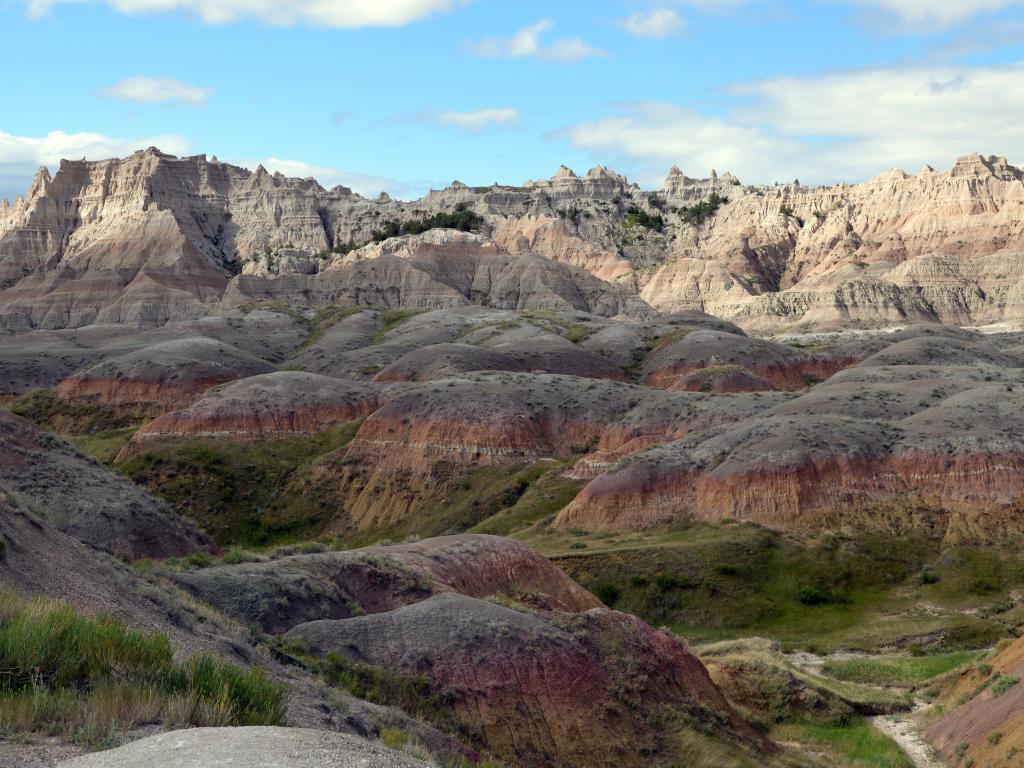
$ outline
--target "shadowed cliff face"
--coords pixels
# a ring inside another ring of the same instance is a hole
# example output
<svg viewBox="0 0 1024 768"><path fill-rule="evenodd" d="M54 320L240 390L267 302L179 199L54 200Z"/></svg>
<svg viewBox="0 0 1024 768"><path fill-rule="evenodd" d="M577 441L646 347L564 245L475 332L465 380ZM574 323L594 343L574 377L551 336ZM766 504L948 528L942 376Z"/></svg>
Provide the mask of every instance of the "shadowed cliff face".
<svg viewBox="0 0 1024 768"><path fill-rule="evenodd" d="M325 190L314 182L247 170L198 156L178 159L150 148L122 160L64 161L55 176L40 171L27 196L0 209L0 317L6 330L78 327L100 321L151 327L256 300L277 299L322 305L334 303L429 308L477 304L514 309L581 309L601 315L703 310L761 332L793 327L881 326L904 322L990 323L1022 317L1021 266L1024 243L1022 172L999 157L966 156L945 174L926 169L915 177L893 170L861 184L829 187L746 187L730 176L690 180L675 168L659 192L646 192L602 167L579 178L566 168L550 180L513 187L470 188L458 183L413 202L362 198L343 187ZM425 227L452 225L461 211L478 235ZM373 242L402 231L421 233Z"/></svg>

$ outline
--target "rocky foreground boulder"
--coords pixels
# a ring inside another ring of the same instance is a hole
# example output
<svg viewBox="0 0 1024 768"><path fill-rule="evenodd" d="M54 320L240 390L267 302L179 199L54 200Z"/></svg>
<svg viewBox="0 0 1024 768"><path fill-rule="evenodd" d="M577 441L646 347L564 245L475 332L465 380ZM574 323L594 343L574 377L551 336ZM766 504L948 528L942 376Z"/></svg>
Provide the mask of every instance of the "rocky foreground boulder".
<svg viewBox="0 0 1024 768"><path fill-rule="evenodd" d="M175 731L154 735L115 749L79 757L60 763L58 768L150 768L155 765L164 768L208 768L221 765L242 765L252 768L335 768L339 766L364 766L376 768L425 768L431 764L409 755L357 737L320 730L273 727L244 727L240 728L203 728Z"/></svg>

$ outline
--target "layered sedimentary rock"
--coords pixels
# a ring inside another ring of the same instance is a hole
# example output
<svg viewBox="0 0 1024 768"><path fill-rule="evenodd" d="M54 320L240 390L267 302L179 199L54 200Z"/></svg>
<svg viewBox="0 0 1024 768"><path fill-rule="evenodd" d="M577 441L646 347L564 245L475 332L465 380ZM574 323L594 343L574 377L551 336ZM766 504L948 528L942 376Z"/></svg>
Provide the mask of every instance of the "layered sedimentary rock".
<svg viewBox="0 0 1024 768"><path fill-rule="evenodd" d="M450 489L468 474L483 467L510 468L550 458L578 463L570 472L579 477L590 476L625 454L682 436L693 429L741 420L786 398L780 394L735 395L720 401L705 394L648 389L620 383L564 376L491 373L470 375L464 379L441 379L414 386L387 401L365 421L347 449L319 464L310 472L317 492L335 501L339 511L332 526L342 532L384 527L409 519L429 501L441 502Z"/></svg>
<svg viewBox="0 0 1024 768"><path fill-rule="evenodd" d="M435 230L419 235L393 238L329 261L323 270L314 275L290 274L267 278L244 275L233 281L221 305L232 307L256 301L281 300L314 306L333 304L432 309L478 304L503 309L551 311L574 309L612 317L619 314L650 315L654 312L641 300L622 287L610 285L578 267L557 263L536 254L510 255L482 236L450 230Z"/></svg>
<svg viewBox="0 0 1024 768"><path fill-rule="evenodd" d="M645 303L663 312L701 309L760 332L794 327L879 326L919 321L980 324L1024 317L1024 187L1021 170L1000 157L975 155L960 158L949 172L923 171L915 177L894 169L862 184L810 188L797 183L773 187L745 186L729 174L693 180L674 167L661 190L649 193L603 167L580 176L563 167L552 179L515 186L470 187L458 183L407 204L385 196L369 201L340 186L327 191L311 179L290 179L258 169L254 172L198 156L178 159L151 149L118 161L64 161L55 176L41 170L26 197L0 208L0 318L7 331L72 327L103 321L153 326L262 298L421 307L482 303L511 308L557 309L573 307L603 314L641 310ZM373 244L405 225L420 232L436 215L472 212L477 236L435 230ZM476 248L473 266L465 261Z"/></svg>
<svg viewBox="0 0 1024 768"><path fill-rule="evenodd" d="M320 654L339 652L353 659L425 677L432 689L449 692L454 710L476 740L501 757L524 766L610 766L654 764L659 757L673 752L671 737L652 715L655 709L671 714L679 728L693 727L730 741L737 750L769 755L773 747L734 713L699 661L669 634L656 631L629 615L598 608L582 614L532 613L449 592L393 611L341 620L312 621L294 628L285 637Z"/></svg>
<svg viewBox="0 0 1024 768"><path fill-rule="evenodd" d="M389 611L442 593L453 592L480 598L498 595L527 602L536 608L577 612L600 606L600 602L545 558L519 542L493 536L465 535L428 539L410 544L370 547L356 550L298 555L268 561L217 567L174 576L176 581L197 596L245 624L253 623L270 633L282 633L302 623L318 619L338 619Z"/></svg>
<svg viewBox="0 0 1024 768"><path fill-rule="evenodd" d="M1024 391L1023 357L977 337L973 343L925 337L898 342L855 367L839 373L797 398L730 425L694 433L627 458L591 482L558 518L557 525L590 528L642 527L682 517L750 519L773 527L798 528L859 526L899 533L912 530L940 540L995 541L1018 537L1024 529L1020 482L1023 452L1018 411Z"/></svg>
<svg viewBox="0 0 1024 768"><path fill-rule="evenodd" d="M151 417L190 405L207 390L219 384L273 371L274 365L222 342L201 337L162 342L93 365L67 378L56 387L57 395L64 399L99 403L139 417Z"/></svg>
<svg viewBox="0 0 1024 768"><path fill-rule="evenodd" d="M252 376L224 386L214 388L191 406L162 416L148 423L134 437L136 444L158 438L191 437L226 437L237 440L271 439L316 433L336 424L365 418L379 407L390 393L389 388L379 385L343 380L296 371L283 371L268 374Z"/></svg>
<svg viewBox="0 0 1024 768"><path fill-rule="evenodd" d="M996 765L1010 763L1024 745L1024 718L1021 713L1024 706L1024 686L1017 684L1024 674L1024 640L1017 638L1005 648L1000 645L982 664L965 666L956 678L947 681L938 704L942 714L927 725L923 735L939 749L940 755L949 762L972 762L976 765ZM996 686L1003 688L998 693L992 689Z"/></svg>
<svg viewBox="0 0 1024 768"><path fill-rule="evenodd" d="M671 334L647 358L643 365L641 382L652 386L671 387L698 371L726 366L739 366L755 376L771 383L773 387L786 390L802 389L813 383L827 379L834 373L859 361L856 356L842 353L810 354L800 349L769 341L717 331L703 330L683 330L678 338Z"/></svg>

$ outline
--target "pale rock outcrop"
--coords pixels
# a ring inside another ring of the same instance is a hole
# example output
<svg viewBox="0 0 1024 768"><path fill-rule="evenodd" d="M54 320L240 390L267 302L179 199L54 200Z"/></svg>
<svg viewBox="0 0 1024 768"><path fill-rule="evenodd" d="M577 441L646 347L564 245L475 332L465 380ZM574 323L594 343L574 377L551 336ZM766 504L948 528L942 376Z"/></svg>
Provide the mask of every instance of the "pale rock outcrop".
<svg viewBox="0 0 1024 768"><path fill-rule="evenodd" d="M548 259L580 269L565 279L587 274L622 288L661 312L699 310L725 318L756 332L855 325L871 327L921 321L981 324L1024 318L1024 286L1019 269L1024 248L1024 173L1002 157L975 155L960 158L948 173L925 167L916 177L894 169L861 184L807 187L797 181L783 186L744 186L730 173L695 180L673 167L659 192L648 192L600 165L581 176L563 166L553 178L512 186L471 187L458 182L411 202L364 198L341 186L326 190L311 179L289 179L261 168L251 171L202 157L175 158L152 148L119 160L62 162L55 176L41 168L25 197L0 207L0 329L64 328L104 322L149 326L204 316L216 308L260 296L289 299L294 293L310 292L317 302L345 301L386 306L449 306L493 300L491 290L468 293L452 286L451 273L465 268L465 241L440 234L427 272L393 262L409 245L371 244L392 224L424 223L435 215L465 209L477 215L478 246L493 249L486 272L525 268L514 259ZM516 307L552 306L550 299L519 299ZM357 273L319 277L355 263L365 264ZM254 280L279 280L273 290Z"/></svg>

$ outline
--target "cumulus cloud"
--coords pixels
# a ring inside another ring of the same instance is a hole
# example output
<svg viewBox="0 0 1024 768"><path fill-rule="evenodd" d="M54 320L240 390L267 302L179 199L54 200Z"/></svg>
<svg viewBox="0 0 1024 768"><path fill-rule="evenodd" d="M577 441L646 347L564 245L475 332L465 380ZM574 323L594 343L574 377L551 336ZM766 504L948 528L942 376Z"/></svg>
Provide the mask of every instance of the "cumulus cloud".
<svg viewBox="0 0 1024 768"><path fill-rule="evenodd" d="M471 45L469 50L477 56L488 58L536 58L549 61L572 62L595 57L606 57L607 53L578 37L557 38L544 43L542 36L554 28L554 23L549 19L542 19L537 22L521 29L509 38L487 38Z"/></svg>
<svg viewBox="0 0 1024 768"><path fill-rule="evenodd" d="M189 144L183 137L171 134L134 139L116 138L97 133L53 131L41 137L18 136L0 132L0 197L12 197L26 193L33 176L39 166L45 166L55 173L61 159L85 159L95 160L125 156L139 149L154 146L172 154L186 154L189 150Z"/></svg>
<svg viewBox="0 0 1024 768"><path fill-rule="evenodd" d="M490 108L464 112L456 111L448 111L428 114L427 118L430 122L458 127L471 130L481 130L488 127L512 124L519 120L520 114L518 110L513 108Z"/></svg>
<svg viewBox="0 0 1024 768"><path fill-rule="evenodd" d="M279 172L288 177L315 178L325 189L340 185L348 187L357 193L366 197L375 197L381 192L397 192L395 182L382 177L346 171L328 166L312 164L304 161L271 157L261 160L246 160L236 161L238 165L254 169L260 165L272 173Z"/></svg>
<svg viewBox="0 0 1024 768"><path fill-rule="evenodd" d="M662 8L644 12L636 11L620 21L620 25L628 32L637 38L665 38L677 34L685 27L685 22L675 10L668 8Z"/></svg>
<svg viewBox="0 0 1024 768"><path fill-rule="evenodd" d="M194 14L207 23L225 23L247 18L254 18L262 22L277 26L292 26L298 24L321 27L346 28L375 27L396 27L419 21L437 13L448 11L468 0L92 0L104 3L120 13L139 14L182 11ZM44 15L57 5L70 2L89 2L90 0L26 0L27 13L34 17Z"/></svg>
<svg viewBox="0 0 1024 768"><path fill-rule="evenodd" d="M822 182L863 179L892 166L915 172L924 162L946 166L958 156L975 151L1008 155L1024 162L1024 136L1019 127L1024 119L1024 65L982 67L953 66L863 70L815 77L784 77L736 85L728 91L745 102L722 115L710 115L667 103L632 104L614 115L571 127L559 133L574 146L631 164L645 182L655 181L674 162L695 175L728 169L750 182L790 181L795 174L803 181Z"/></svg>
<svg viewBox="0 0 1024 768"><path fill-rule="evenodd" d="M117 100L145 104L162 104L201 106L206 103L212 93L212 89L192 86L172 78L162 77L140 77L129 77L100 92L103 96Z"/></svg>

